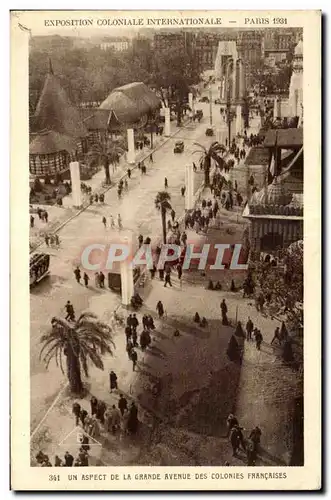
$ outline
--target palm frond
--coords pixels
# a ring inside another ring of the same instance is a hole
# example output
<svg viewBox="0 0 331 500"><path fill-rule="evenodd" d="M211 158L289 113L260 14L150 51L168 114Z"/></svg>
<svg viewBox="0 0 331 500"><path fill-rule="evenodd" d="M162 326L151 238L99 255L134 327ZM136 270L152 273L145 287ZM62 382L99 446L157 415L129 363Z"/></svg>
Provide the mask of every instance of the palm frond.
<svg viewBox="0 0 331 500"><path fill-rule="evenodd" d="M193 145L197 146L202 149L206 154L207 152L207 150L205 146L197 142L194 142Z"/></svg>

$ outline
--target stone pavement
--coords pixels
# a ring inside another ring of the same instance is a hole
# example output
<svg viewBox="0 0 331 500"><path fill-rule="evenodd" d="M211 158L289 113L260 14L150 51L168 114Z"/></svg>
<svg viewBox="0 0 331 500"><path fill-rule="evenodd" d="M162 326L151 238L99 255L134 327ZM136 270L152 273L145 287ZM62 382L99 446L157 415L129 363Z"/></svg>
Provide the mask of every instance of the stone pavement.
<svg viewBox="0 0 331 500"><path fill-rule="evenodd" d="M125 351L125 337L122 328L115 328L114 337L116 345L115 355L105 359L105 372L92 368L89 383L90 393L103 400L109 405L118 403L118 394L109 394L108 372L113 368L119 379L119 392L138 402L142 429L137 440L102 434L99 439L103 447L91 447L91 464L223 465L226 460L232 465L242 465L245 458L243 453L234 459L226 435L225 422L229 412L234 411L247 432L256 425L261 427L263 455L259 463L269 465L288 463L291 446L291 432L287 427L291 413L291 402L294 390L298 391L295 374L281 364L277 357L277 349L269 345L276 323L258 313L249 299L242 299L241 292L228 292L229 280L224 278L224 270L218 278L224 284L223 291L201 290L207 284L208 276L194 276L185 272L181 283L174 275L172 288L165 288L158 278L148 281L139 292L144 299L144 305L138 316L141 323L141 314L148 313L154 317L156 326L151 349L143 354L138 348L138 371L133 373ZM63 453L61 441L73 452L78 445L69 442L66 435L75 429L71 411L72 400L66 396L54 406L33 439L33 453L40 448L51 456ZM234 323L236 318L245 324L248 314L263 332L264 341L261 352L256 351L254 344L246 343L244 361L241 367L229 361L225 353L228 342L233 330L220 324L220 302L224 296L228 305L229 316ZM111 321L107 293L102 293L89 302L89 308L106 321ZM208 328L196 327L192 320L196 311L208 319ZM156 318L155 304L161 298L167 312L163 321ZM233 214L228 212L231 225L238 225L237 232L233 233L236 243L241 224ZM189 232L188 238L196 241L196 234ZM88 399L79 402L88 409ZM174 337L175 328L180 331L179 337ZM122 307L119 312L126 318L126 312ZM212 229L208 238L216 237ZM162 387L156 396L155 387Z"/></svg>

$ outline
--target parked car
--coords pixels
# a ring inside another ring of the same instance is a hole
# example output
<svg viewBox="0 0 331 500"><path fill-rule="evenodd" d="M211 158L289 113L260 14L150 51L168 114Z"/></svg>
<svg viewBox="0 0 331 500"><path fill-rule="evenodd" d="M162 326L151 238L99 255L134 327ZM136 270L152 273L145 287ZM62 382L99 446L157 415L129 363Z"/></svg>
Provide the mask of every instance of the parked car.
<svg viewBox="0 0 331 500"><path fill-rule="evenodd" d="M214 134L214 132L212 128L207 128L205 134L207 136L213 136Z"/></svg>
<svg viewBox="0 0 331 500"><path fill-rule="evenodd" d="M209 103L209 98L207 96L203 96L199 101L199 102L208 103Z"/></svg>
<svg viewBox="0 0 331 500"><path fill-rule="evenodd" d="M221 104L221 100L219 99L215 99L214 103L217 105Z"/></svg>
<svg viewBox="0 0 331 500"><path fill-rule="evenodd" d="M182 141L176 141L174 149L174 153L182 153L184 150L184 142Z"/></svg>
<svg viewBox="0 0 331 500"><path fill-rule="evenodd" d="M196 110L194 118L198 120L200 122L203 117L203 111L199 109L197 110Z"/></svg>

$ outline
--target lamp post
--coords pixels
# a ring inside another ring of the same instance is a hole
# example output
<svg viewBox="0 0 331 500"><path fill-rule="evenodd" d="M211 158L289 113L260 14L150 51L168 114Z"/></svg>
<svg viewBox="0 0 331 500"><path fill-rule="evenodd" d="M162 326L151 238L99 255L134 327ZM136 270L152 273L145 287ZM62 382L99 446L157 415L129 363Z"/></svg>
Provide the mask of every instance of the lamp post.
<svg viewBox="0 0 331 500"><path fill-rule="evenodd" d="M213 122L212 117L212 88L210 84L209 87L209 99L210 115L210 124L212 127Z"/></svg>

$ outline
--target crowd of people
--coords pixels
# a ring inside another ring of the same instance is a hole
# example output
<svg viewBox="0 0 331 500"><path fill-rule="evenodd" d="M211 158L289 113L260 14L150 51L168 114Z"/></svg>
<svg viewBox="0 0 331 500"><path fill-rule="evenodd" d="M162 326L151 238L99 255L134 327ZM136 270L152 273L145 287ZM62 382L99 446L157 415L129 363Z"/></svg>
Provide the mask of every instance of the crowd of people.
<svg viewBox="0 0 331 500"><path fill-rule="evenodd" d="M137 434L139 425L138 414L138 408L133 400L130 405L128 400L120 393L117 404L107 405L104 401L92 396L90 400L90 413L77 401L73 403L72 412L76 426L81 428L83 432L80 433L80 447L76 458L67 450L62 458L55 454L53 465L50 460L49 456L40 451L35 456L38 466L59 466L89 466L89 461L90 439L93 443L97 442L101 445L98 440L102 442L103 434L119 435L121 440L127 436L133 436ZM114 388L114 372L110 371L110 383L111 393ZM118 389L116 376L116 381L115 388Z"/></svg>
<svg viewBox="0 0 331 500"><path fill-rule="evenodd" d="M258 426L254 427L245 440L243 432L245 429L239 425L238 419L231 412L227 419L227 435L229 438L231 444L234 457L238 456L240 449L246 454L247 464L248 466L252 466L256 465L256 461L258 454L260 446L262 431Z"/></svg>

